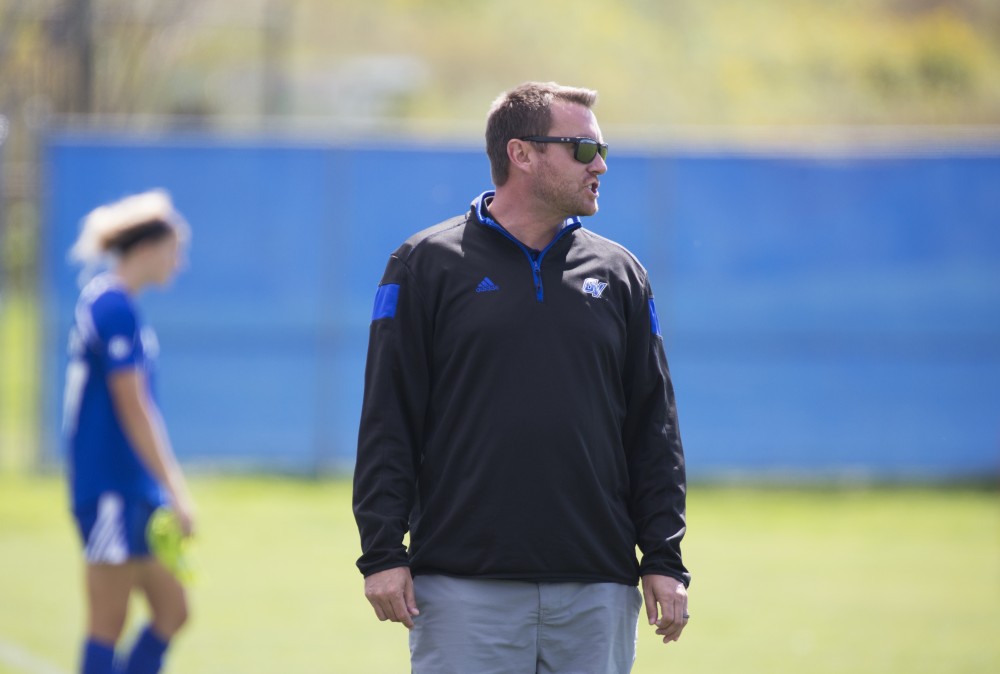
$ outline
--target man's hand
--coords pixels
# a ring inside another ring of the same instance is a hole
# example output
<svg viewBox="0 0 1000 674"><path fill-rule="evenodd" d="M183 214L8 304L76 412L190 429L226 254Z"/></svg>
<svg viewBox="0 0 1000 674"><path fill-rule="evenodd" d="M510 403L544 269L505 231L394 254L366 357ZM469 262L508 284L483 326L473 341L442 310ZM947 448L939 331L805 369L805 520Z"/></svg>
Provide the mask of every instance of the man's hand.
<svg viewBox="0 0 1000 674"><path fill-rule="evenodd" d="M684 584L678 580L668 576L650 574L642 576L642 586L645 605L649 624L657 627L656 634L663 638L664 643L678 640L689 619L687 593Z"/></svg>
<svg viewBox="0 0 1000 674"><path fill-rule="evenodd" d="M388 620L401 623L408 629L413 629L412 617L420 614L416 606L412 577L408 567L397 567L373 574L365 578L365 596L372 605L377 616L380 621Z"/></svg>

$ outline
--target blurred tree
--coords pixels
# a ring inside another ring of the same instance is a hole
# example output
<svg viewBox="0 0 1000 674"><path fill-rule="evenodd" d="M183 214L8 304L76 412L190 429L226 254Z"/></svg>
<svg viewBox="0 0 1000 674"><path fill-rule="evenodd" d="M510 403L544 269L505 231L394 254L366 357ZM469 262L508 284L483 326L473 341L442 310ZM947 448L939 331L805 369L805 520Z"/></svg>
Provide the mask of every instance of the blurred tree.
<svg viewBox="0 0 1000 674"><path fill-rule="evenodd" d="M92 112L104 115L146 116L181 113L218 120L280 115L346 120L360 115L417 119L480 120L490 97L524 79L559 79L593 86L602 92L602 119L611 123L740 125L744 124L983 123L1000 119L1000 4L992 0L724 0L708 3L694 0L598 2L594 0L480 0L473 3L443 0L255 0L237 3L216 0L157 2L150 0L0 0L0 108L14 119L30 99L32 113Z"/></svg>

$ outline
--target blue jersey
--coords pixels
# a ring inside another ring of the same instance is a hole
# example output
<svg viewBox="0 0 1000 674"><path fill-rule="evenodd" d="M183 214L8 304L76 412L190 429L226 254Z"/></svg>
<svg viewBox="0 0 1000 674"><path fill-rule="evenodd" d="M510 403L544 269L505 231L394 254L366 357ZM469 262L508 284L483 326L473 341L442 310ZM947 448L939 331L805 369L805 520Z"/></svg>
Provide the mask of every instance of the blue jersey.
<svg viewBox="0 0 1000 674"><path fill-rule="evenodd" d="M158 505L165 501L161 487L140 461L115 414L108 384L109 375L125 368L139 368L145 373L151 399L158 344L151 328L142 325L131 299L117 278L108 273L93 279L82 291L76 307L74 323L69 336L69 364L67 370L64 403L64 432L68 445L70 484L74 509L96 503L102 493L115 491L127 500L139 500Z"/></svg>

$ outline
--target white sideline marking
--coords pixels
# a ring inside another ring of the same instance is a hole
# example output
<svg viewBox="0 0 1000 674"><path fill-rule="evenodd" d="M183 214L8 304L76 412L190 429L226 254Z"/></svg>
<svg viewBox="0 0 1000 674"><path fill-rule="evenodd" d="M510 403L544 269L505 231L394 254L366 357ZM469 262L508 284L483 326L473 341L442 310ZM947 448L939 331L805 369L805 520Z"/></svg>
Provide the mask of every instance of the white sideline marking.
<svg viewBox="0 0 1000 674"><path fill-rule="evenodd" d="M35 656L12 643L0 639L0 662L19 670L25 674L69 674L63 670Z"/></svg>

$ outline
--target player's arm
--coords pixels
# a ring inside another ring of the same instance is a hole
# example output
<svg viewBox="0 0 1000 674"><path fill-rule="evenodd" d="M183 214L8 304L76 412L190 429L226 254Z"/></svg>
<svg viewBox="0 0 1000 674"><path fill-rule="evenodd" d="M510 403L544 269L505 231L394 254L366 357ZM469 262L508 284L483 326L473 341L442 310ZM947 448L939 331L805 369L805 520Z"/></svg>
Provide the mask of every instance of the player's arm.
<svg viewBox="0 0 1000 674"><path fill-rule="evenodd" d="M115 412L126 436L142 463L153 476L167 491L185 534L191 535L193 527L193 508L184 478L171 446L162 418L154 401L149 397L145 374L139 367L123 367L108 374L108 385Z"/></svg>

